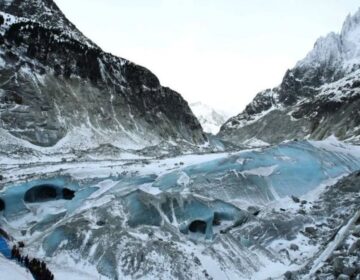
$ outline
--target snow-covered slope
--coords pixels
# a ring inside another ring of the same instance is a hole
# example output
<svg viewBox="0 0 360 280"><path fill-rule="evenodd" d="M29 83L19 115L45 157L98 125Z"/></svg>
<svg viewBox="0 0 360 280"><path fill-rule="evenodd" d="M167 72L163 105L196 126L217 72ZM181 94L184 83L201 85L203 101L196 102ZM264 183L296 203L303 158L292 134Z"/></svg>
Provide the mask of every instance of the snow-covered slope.
<svg viewBox="0 0 360 280"><path fill-rule="evenodd" d="M191 109L194 114L198 119L202 127L205 132L213 134L217 134L218 133L220 128L225 122L229 117L229 115L224 112L220 112L215 110L209 106L200 102L195 102L197 103L191 103L190 106Z"/></svg>
<svg viewBox="0 0 360 280"><path fill-rule="evenodd" d="M0 254L0 269L1 279L12 280L32 280L34 279L30 272L25 269L25 268L18 265L13 261L7 259Z"/></svg>
<svg viewBox="0 0 360 280"><path fill-rule="evenodd" d="M123 149L140 149L165 143L177 144L184 143L195 146L205 143L206 138L199 123L186 102L178 93L161 85L157 77L147 69L122 58L116 57L103 51L88 39L69 22L52 0L15 0L11 1L0 1L0 16L5 20L0 26L0 134L4 140L0 144L26 142L25 147L32 150L32 145L44 147L71 147L75 150L84 150L110 144ZM23 147L8 146L0 148L7 151L11 148L20 151ZM20 140L13 141L14 137Z"/></svg>
<svg viewBox="0 0 360 280"><path fill-rule="evenodd" d="M306 138L323 139L331 135L335 135L340 139L360 143L360 113L359 109L360 103L360 9L354 15L347 17L339 34L331 33L317 40L312 51L292 69L287 71L280 86L260 92L242 113L228 120L222 127L219 135L226 140L239 144L254 138L269 143L278 143L287 139Z"/></svg>

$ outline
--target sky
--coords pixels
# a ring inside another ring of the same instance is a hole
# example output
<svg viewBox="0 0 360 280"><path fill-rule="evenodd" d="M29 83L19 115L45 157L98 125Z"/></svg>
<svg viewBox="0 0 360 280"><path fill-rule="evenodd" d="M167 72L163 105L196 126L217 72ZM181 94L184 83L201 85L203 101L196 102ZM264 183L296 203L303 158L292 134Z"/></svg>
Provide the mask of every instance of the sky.
<svg viewBox="0 0 360 280"><path fill-rule="evenodd" d="M359 0L74 0L54 0L67 17L88 37L107 52L128 59L149 69L158 76L162 85L170 87L178 92L190 103L198 101L233 115L240 113L259 91L279 85L286 70L291 68L311 50L317 38L332 31L339 32L347 14L356 12L360 5Z"/></svg>

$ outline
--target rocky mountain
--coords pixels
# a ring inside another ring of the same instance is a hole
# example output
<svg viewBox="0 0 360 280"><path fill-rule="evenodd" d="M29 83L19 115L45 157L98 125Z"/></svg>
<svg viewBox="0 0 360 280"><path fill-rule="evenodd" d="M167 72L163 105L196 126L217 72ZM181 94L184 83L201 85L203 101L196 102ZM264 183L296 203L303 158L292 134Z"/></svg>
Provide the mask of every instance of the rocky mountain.
<svg viewBox="0 0 360 280"><path fill-rule="evenodd" d="M280 142L287 139L302 138L323 139L333 135L340 139L360 144L360 10L353 15L347 17L339 34L331 33L317 40L312 51L292 69L287 71L282 82L278 87L258 93L252 102L247 106L243 112L227 121L221 128L219 136L234 143L242 143L250 139L264 141L271 144Z"/></svg>
<svg viewBox="0 0 360 280"><path fill-rule="evenodd" d="M105 52L81 33L63 14L52 0L7 0L0 3L0 136L4 151L20 146L33 149L45 147L58 151L68 149L83 150L107 144L127 149L139 149L164 143L196 145L204 143L206 138L198 121L181 95L167 87L163 87L156 76L147 69L124 59Z"/></svg>
<svg viewBox="0 0 360 280"><path fill-rule="evenodd" d="M217 134L218 133L220 128L226 121L229 117L229 115L224 112L217 111L209 106L200 102L194 102L196 103L191 103L190 106L194 114L198 119L204 131L205 132L213 134Z"/></svg>

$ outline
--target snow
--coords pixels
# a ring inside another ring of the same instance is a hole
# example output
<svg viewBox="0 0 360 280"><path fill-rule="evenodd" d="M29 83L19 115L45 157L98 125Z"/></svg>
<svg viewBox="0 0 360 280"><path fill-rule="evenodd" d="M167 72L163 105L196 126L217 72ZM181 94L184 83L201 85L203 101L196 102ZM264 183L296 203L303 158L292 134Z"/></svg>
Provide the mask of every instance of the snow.
<svg viewBox="0 0 360 280"><path fill-rule="evenodd" d="M264 167L260 167L248 170L241 172L241 174L245 176L248 175L254 175L266 177L272 175L275 171L277 169L277 165L273 165L275 166Z"/></svg>
<svg viewBox="0 0 360 280"><path fill-rule="evenodd" d="M262 140L256 138L253 138L249 139L242 143L247 147L253 148L258 147L265 147L270 145L270 144Z"/></svg>
<svg viewBox="0 0 360 280"><path fill-rule="evenodd" d="M230 117L227 113L220 111L214 109L207 105L200 102L198 102L190 104L191 109L196 117L197 117L205 132L214 134L214 135L218 133L222 124L224 124L226 120Z"/></svg>
<svg viewBox="0 0 360 280"><path fill-rule="evenodd" d="M251 116L247 115L245 116L241 114L232 119L236 120L235 124L232 124L231 119L225 124L230 128L240 129L241 128L252 124L263 118L273 111L278 110L283 110L283 108L281 104L277 103L278 104L272 104L272 106L268 109L252 115ZM267 143L255 138L251 139L248 139L250 146L252 143L252 141L255 145L259 144L259 146L269 145ZM268 95L272 95L275 100L276 98L276 93L272 91L266 91L259 94ZM257 101L253 101L255 105Z"/></svg>
<svg viewBox="0 0 360 280"><path fill-rule="evenodd" d="M350 72L354 64L359 64L360 60L360 9L351 16L348 16L344 23L340 34L332 32L327 35L327 36L319 38L316 42L312 51L308 53L305 58L297 63L295 67L304 67L313 66L318 67L324 64L329 64L342 67L345 71Z"/></svg>
<svg viewBox="0 0 360 280"><path fill-rule="evenodd" d="M339 152L348 155L357 156L355 157L360 157L360 146L357 145L347 144L337 139L336 136L332 135L326 139L322 141L309 141L312 145L318 148L319 148L333 152Z"/></svg>
<svg viewBox="0 0 360 280"><path fill-rule="evenodd" d="M11 280L33 280L33 278L30 272L26 269L17 264L13 261L7 259L0 254L0 272L1 276L2 279ZM2 277L4 277L6 278L2 278Z"/></svg>

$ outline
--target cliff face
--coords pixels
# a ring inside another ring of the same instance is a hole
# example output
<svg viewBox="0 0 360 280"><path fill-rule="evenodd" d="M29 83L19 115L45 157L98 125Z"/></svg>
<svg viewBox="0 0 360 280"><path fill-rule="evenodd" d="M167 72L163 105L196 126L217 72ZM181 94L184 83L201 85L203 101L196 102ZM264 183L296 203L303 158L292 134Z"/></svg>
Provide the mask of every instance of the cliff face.
<svg viewBox="0 0 360 280"><path fill-rule="evenodd" d="M163 141L188 142L201 145L205 140L201 126L191 111L186 101L176 92L161 86L157 77L147 69L124 59L106 53L88 39L69 22L52 0L34 0L20 1L14 0L0 2L0 12L5 21L0 27L0 109L1 133L11 135L36 145L46 147L63 144L67 142L75 148L86 148L108 143L124 148L141 148L159 143Z"/></svg>
<svg viewBox="0 0 360 280"><path fill-rule="evenodd" d="M356 143L360 143L360 111L358 110L360 103L360 9L355 15L347 17L340 34L331 33L316 42L312 51L292 69L287 71L280 86L259 93L242 113L232 118L221 127L220 136L235 143L241 143L250 139L258 139L270 143L277 143L287 139L302 138L322 139L334 135L343 140L347 140Z"/></svg>

